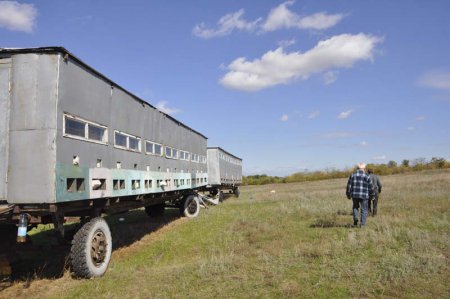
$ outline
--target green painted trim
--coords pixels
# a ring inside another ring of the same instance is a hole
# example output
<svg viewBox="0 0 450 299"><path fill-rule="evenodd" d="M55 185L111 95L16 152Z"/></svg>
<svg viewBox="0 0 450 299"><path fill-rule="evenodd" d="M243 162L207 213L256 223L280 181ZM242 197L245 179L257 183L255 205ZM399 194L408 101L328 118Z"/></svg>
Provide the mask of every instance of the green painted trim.
<svg viewBox="0 0 450 299"><path fill-rule="evenodd" d="M56 164L56 201L61 202L81 200L89 198L89 169L90 168L72 165ZM84 191L67 192L67 179L69 178L84 179Z"/></svg>
<svg viewBox="0 0 450 299"><path fill-rule="evenodd" d="M57 164L56 169L56 196L57 202L63 202L81 200L104 197L116 197L147 194L159 193L199 188L207 185L207 173L196 174L186 173L173 173L135 170L121 169L91 168L73 165ZM84 190L69 192L67 186L68 179L84 179ZM91 190L90 184L92 179L99 179L106 178L106 190ZM157 187L157 181L160 180L164 182L170 179L170 187ZM120 186L121 180L124 181L125 188L114 190L115 180L118 180L116 185ZM138 180L140 184L139 188L132 189L132 180ZM145 180L151 180L151 187L145 188ZM204 178L203 182L197 184L196 178ZM174 186L175 180L178 180L178 186ZM184 179L184 185L180 184ZM186 183L190 180L190 184Z"/></svg>

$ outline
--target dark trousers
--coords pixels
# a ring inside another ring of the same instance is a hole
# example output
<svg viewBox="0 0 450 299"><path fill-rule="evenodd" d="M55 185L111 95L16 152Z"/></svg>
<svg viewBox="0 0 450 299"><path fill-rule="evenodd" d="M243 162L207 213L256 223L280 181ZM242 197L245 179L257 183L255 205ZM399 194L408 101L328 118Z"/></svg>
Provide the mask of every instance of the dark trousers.
<svg viewBox="0 0 450 299"><path fill-rule="evenodd" d="M377 214L377 209L379 196L378 193L376 193L373 198L372 200L370 200L369 199L368 208L369 212L374 216ZM373 209L372 206L372 202L373 201Z"/></svg>
<svg viewBox="0 0 450 299"><path fill-rule="evenodd" d="M361 208L361 225L365 226L368 212L368 199L352 198L353 204L353 218L355 222L358 221L359 212L360 206Z"/></svg>

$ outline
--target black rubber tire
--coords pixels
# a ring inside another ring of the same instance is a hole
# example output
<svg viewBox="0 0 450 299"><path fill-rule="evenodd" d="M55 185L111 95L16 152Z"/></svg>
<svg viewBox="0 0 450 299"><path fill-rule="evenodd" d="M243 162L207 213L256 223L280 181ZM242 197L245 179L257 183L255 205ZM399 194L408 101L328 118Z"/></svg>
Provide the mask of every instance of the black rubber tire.
<svg viewBox="0 0 450 299"><path fill-rule="evenodd" d="M193 218L198 216L200 209L200 204L196 196L194 195L189 195L182 203L180 210L181 215L188 218Z"/></svg>
<svg viewBox="0 0 450 299"><path fill-rule="evenodd" d="M81 227L73 237L71 251L70 255L71 259L71 270L75 276L84 278L99 277L105 273L108 267L112 251L112 239L109 227L105 220L101 217L97 217L92 219ZM101 246L100 249L97 248L101 255L98 262L95 262L92 256L92 248L95 248L94 243L100 239Z"/></svg>
<svg viewBox="0 0 450 299"><path fill-rule="evenodd" d="M237 187L234 189L234 193L236 197L239 197L240 195L240 191L239 187Z"/></svg>
<svg viewBox="0 0 450 299"><path fill-rule="evenodd" d="M165 203L161 203L159 204L150 206L146 206L145 209L146 214L150 217L160 217L164 215L165 207Z"/></svg>

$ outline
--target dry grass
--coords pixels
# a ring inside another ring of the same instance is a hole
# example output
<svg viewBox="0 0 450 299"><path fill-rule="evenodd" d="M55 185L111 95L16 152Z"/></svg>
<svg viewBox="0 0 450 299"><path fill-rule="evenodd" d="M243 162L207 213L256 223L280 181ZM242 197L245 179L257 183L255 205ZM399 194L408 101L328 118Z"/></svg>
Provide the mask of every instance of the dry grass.
<svg viewBox="0 0 450 299"><path fill-rule="evenodd" d="M379 216L368 218L368 226L364 229L352 228L351 203L345 197L345 179L300 183L244 187L240 199L230 199L221 206L201 211L201 217L189 221L172 219L163 226L150 223L143 214L136 214L132 225L152 225L156 228L139 240L116 249L109 270L103 278L88 280L78 280L71 278L67 271L60 278L49 280L37 278L24 290L22 281L18 281L11 287L0 292L0 297L81 298L257 298L346 298L350 297L417 298L449 298L450 264L450 170L381 177L384 185L379 204Z"/></svg>

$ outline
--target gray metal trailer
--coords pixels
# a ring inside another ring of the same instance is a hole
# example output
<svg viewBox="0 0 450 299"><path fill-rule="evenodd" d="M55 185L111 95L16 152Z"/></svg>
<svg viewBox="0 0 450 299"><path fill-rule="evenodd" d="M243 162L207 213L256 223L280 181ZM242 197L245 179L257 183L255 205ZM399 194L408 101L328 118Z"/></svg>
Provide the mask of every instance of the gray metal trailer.
<svg viewBox="0 0 450 299"><path fill-rule="evenodd" d="M233 193L238 197L240 193L239 187L242 182L242 159L230 153L219 147L207 147L208 184L209 182L208 188L213 195L219 194L220 201L223 197L222 192L226 190Z"/></svg>
<svg viewBox="0 0 450 299"><path fill-rule="evenodd" d="M28 225L53 222L60 235L64 235L63 221L66 216L84 217L88 219L74 237L71 250L72 270L77 276L88 277L101 276L106 271L112 251L110 230L100 214L121 212L145 206L149 216L163 213L165 205L179 207L182 214L191 217L198 215L199 204L196 192L208 186L207 161L207 140L205 136L157 109L104 76L61 47L20 49L0 49L0 222L17 223L20 218Z"/></svg>

